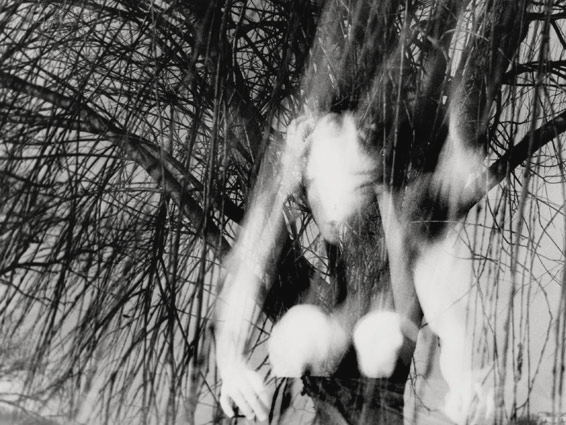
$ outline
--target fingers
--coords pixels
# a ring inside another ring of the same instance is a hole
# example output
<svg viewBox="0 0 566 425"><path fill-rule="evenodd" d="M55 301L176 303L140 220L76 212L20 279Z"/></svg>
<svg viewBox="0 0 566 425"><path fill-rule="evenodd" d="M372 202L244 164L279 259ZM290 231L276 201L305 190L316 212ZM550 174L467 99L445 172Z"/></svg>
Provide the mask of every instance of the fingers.
<svg viewBox="0 0 566 425"><path fill-rule="evenodd" d="M235 415L234 406L238 408L238 409L247 419L252 420L254 419L255 415L254 411L248 402L245 394L237 389L233 391L227 391L223 387L222 392L220 399L220 403L223 410L225 414L229 417L234 417ZM258 419L261 413L259 411Z"/></svg>
<svg viewBox="0 0 566 425"><path fill-rule="evenodd" d="M231 417L233 417L235 413L232 407L232 403L230 398L227 394L223 389L220 396L220 405L226 416Z"/></svg>
<svg viewBox="0 0 566 425"><path fill-rule="evenodd" d="M232 417L235 415L234 408L235 405L239 410L247 419L252 420L256 418L260 421L266 420L268 415L268 407L270 404L270 399L262 379L255 371L246 370L236 374L224 381L220 398L220 405L226 415Z"/></svg>
<svg viewBox="0 0 566 425"><path fill-rule="evenodd" d="M248 399L249 395L244 392L235 392L232 396L233 401L238 408L245 417L249 420L253 420L255 416L254 411L248 402L249 398Z"/></svg>
<svg viewBox="0 0 566 425"><path fill-rule="evenodd" d="M250 377L250 384L254 393L255 393L256 397L257 404L260 408L255 408L257 419L263 420L267 419L267 414L269 405L271 404L271 400L266 388L261 377L257 374L253 372L253 376ZM256 413L261 411L263 414L263 419Z"/></svg>

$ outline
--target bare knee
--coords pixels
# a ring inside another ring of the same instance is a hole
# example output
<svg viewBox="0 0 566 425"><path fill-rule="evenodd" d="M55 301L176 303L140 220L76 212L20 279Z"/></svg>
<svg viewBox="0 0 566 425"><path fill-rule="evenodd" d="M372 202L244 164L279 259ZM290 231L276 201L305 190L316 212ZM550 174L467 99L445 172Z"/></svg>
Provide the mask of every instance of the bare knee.
<svg viewBox="0 0 566 425"><path fill-rule="evenodd" d="M359 369L362 374L371 378L385 378L390 377L393 373L397 363L400 351L403 345L404 337L402 330L400 316L393 312L377 311L365 315L357 324L354 330L353 340L357 355Z"/></svg>
<svg viewBox="0 0 566 425"><path fill-rule="evenodd" d="M329 375L335 371L351 343L347 332L339 323L317 306L311 305L299 305L290 309L274 327L268 342L268 349L273 372L277 376L298 377L307 372L313 375Z"/></svg>

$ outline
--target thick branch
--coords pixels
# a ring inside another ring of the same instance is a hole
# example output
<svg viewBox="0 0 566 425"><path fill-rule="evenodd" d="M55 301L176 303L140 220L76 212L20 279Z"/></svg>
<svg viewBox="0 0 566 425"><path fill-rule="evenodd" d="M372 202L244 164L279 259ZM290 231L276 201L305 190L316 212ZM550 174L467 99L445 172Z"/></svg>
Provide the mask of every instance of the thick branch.
<svg viewBox="0 0 566 425"><path fill-rule="evenodd" d="M561 113L537 129L524 136L519 143L509 150L490 166L488 172L479 177L473 185L474 189L465 194L461 211L465 213L484 197L490 190L504 180L509 173L510 173L522 163L530 158L532 154L566 131L566 110Z"/></svg>
<svg viewBox="0 0 566 425"><path fill-rule="evenodd" d="M521 141L490 166L490 172L493 176L493 180L490 189L496 185L504 179L506 175L526 160L535 152L552 140L566 131L566 111L564 111L532 132L524 136Z"/></svg>
<svg viewBox="0 0 566 425"><path fill-rule="evenodd" d="M517 76L523 73L533 72L538 72L540 65L538 61L529 62L515 65L503 76L503 83L512 84L515 80ZM566 71L566 60L559 60L555 61L545 61L544 68L550 73L554 73L558 75L563 75L564 71Z"/></svg>
<svg viewBox="0 0 566 425"><path fill-rule="evenodd" d="M204 224L205 213L197 202L189 195L185 184L177 179L172 171L178 166L170 156L145 139L129 134L107 119L101 116L92 109L86 105L86 101L71 98L58 93L48 88L36 85L4 72L0 72L0 85L25 94L48 102L61 109L78 114L87 131L106 137L112 143L118 147L126 154L128 158L144 168L148 173L178 205L182 212L193 224L197 228L204 225L203 233L206 240L220 255L224 255L229 250L230 246L218 228L209 221Z"/></svg>

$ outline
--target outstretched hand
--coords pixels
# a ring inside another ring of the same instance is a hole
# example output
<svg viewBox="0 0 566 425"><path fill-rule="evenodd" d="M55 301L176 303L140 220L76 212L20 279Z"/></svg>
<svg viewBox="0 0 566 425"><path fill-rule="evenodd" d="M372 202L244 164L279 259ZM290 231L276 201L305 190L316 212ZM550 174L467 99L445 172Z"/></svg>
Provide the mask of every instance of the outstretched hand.
<svg viewBox="0 0 566 425"><path fill-rule="evenodd" d="M260 374L250 369L243 363L237 363L222 372L222 386L220 400L221 407L227 416L232 417L235 415L235 407L250 420L256 419L263 421L267 419L270 405L270 398L266 387Z"/></svg>

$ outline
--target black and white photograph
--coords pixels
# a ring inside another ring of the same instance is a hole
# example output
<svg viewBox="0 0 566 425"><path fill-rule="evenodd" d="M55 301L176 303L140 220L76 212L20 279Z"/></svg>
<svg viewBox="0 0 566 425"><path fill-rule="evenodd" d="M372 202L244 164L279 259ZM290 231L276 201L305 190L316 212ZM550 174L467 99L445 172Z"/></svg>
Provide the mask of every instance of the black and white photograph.
<svg viewBox="0 0 566 425"><path fill-rule="evenodd" d="M566 425L566 0L0 0L0 425Z"/></svg>

